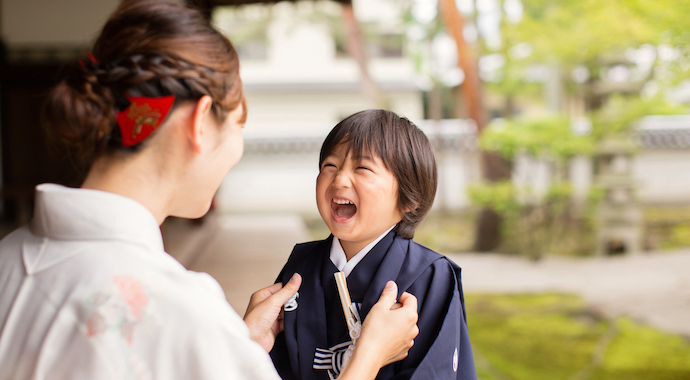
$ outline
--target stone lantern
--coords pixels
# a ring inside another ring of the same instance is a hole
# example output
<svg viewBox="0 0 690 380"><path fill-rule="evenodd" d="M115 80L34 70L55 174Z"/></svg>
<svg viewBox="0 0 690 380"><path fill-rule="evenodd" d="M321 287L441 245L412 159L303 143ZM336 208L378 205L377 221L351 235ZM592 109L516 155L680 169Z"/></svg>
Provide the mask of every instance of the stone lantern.
<svg viewBox="0 0 690 380"><path fill-rule="evenodd" d="M597 149L595 160L595 183L603 192L603 196L600 202L597 216L598 228L596 240L596 254L600 256L621 253L629 253L634 254L642 252L643 221L641 208L635 194L636 185L632 173L633 159L637 149L632 139L626 136L617 136L603 139Z"/></svg>

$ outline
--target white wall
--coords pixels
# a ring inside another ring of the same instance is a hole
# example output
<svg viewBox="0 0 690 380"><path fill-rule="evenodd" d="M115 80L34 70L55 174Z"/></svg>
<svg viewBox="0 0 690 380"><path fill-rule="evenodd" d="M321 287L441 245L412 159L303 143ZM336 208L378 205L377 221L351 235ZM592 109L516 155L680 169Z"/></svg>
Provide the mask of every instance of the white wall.
<svg viewBox="0 0 690 380"><path fill-rule="evenodd" d="M645 203L674 204L672 203L690 204L690 150L686 149L667 150L644 150L636 158L633 165L634 176L639 184L637 193L640 200Z"/></svg>
<svg viewBox="0 0 690 380"><path fill-rule="evenodd" d="M470 201L466 190L468 185L480 181L479 156L478 152L473 152L449 152L436 154L439 180L435 201L432 209L445 209L454 210L466 208L470 206Z"/></svg>
<svg viewBox="0 0 690 380"><path fill-rule="evenodd" d="M306 154L255 156L244 156L238 165L232 169L220 188L216 197L216 204L217 210L227 212L292 212L317 213L315 198L315 185L318 172L318 153Z"/></svg>

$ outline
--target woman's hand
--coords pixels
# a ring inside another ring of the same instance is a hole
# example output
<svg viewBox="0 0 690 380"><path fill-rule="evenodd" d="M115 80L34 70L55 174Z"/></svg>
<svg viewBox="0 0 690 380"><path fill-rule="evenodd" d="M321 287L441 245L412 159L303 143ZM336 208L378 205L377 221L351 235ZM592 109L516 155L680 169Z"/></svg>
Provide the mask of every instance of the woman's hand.
<svg viewBox="0 0 690 380"><path fill-rule="evenodd" d="M374 379L380 368L388 364L401 360L407 356L409 350L414 344L413 340L417 335L419 331L416 324L418 316L417 311L417 298L408 293L404 293L396 304L397 286L393 281L389 281L386 286L379 300L372 308L365 319L360 337L357 342L353 355L339 377L340 380L357 379Z"/></svg>
<svg viewBox="0 0 690 380"><path fill-rule="evenodd" d="M301 284L302 278L296 272L283 288L282 283L277 283L257 291L252 294L244 319L249 329L251 339L257 342L268 352L272 349L275 342L276 335L284 329L282 318L279 318L282 312L282 307L298 290Z"/></svg>

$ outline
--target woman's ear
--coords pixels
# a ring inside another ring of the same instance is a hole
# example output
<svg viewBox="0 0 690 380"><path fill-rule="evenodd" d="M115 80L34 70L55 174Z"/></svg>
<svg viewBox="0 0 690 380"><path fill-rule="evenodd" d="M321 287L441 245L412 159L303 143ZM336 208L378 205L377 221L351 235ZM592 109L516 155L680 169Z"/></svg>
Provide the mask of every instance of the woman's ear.
<svg viewBox="0 0 690 380"><path fill-rule="evenodd" d="M196 103L196 105L192 115L192 122L190 140L193 148L196 153L201 153L203 146L203 138L207 131L213 100L207 95L203 95Z"/></svg>

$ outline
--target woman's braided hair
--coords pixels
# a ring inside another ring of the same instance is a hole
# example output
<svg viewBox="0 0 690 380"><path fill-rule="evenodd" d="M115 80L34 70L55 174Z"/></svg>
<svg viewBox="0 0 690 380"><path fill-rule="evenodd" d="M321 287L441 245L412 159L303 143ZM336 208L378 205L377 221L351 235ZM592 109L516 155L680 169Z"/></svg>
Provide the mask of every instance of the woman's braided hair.
<svg viewBox="0 0 690 380"><path fill-rule="evenodd" d="M197 100L207 94L213 101L212 109L218 121L224 120L228 113L245 102L239 74L239 61L235 50L229 40L212 27L198 11L162 0L125 0L109 19L94 46L92 61L84 60L81 65L72 67L65 80L55 87L48 97L44 110L44 121L49 130L75 149L80 156L88 161L98 155L117 150L136 151L148 141L128 148L122 147L120 134L116 124L116 112L128 106L124 95L155 97L175 94L177 104L185 100Z"/></svg>

